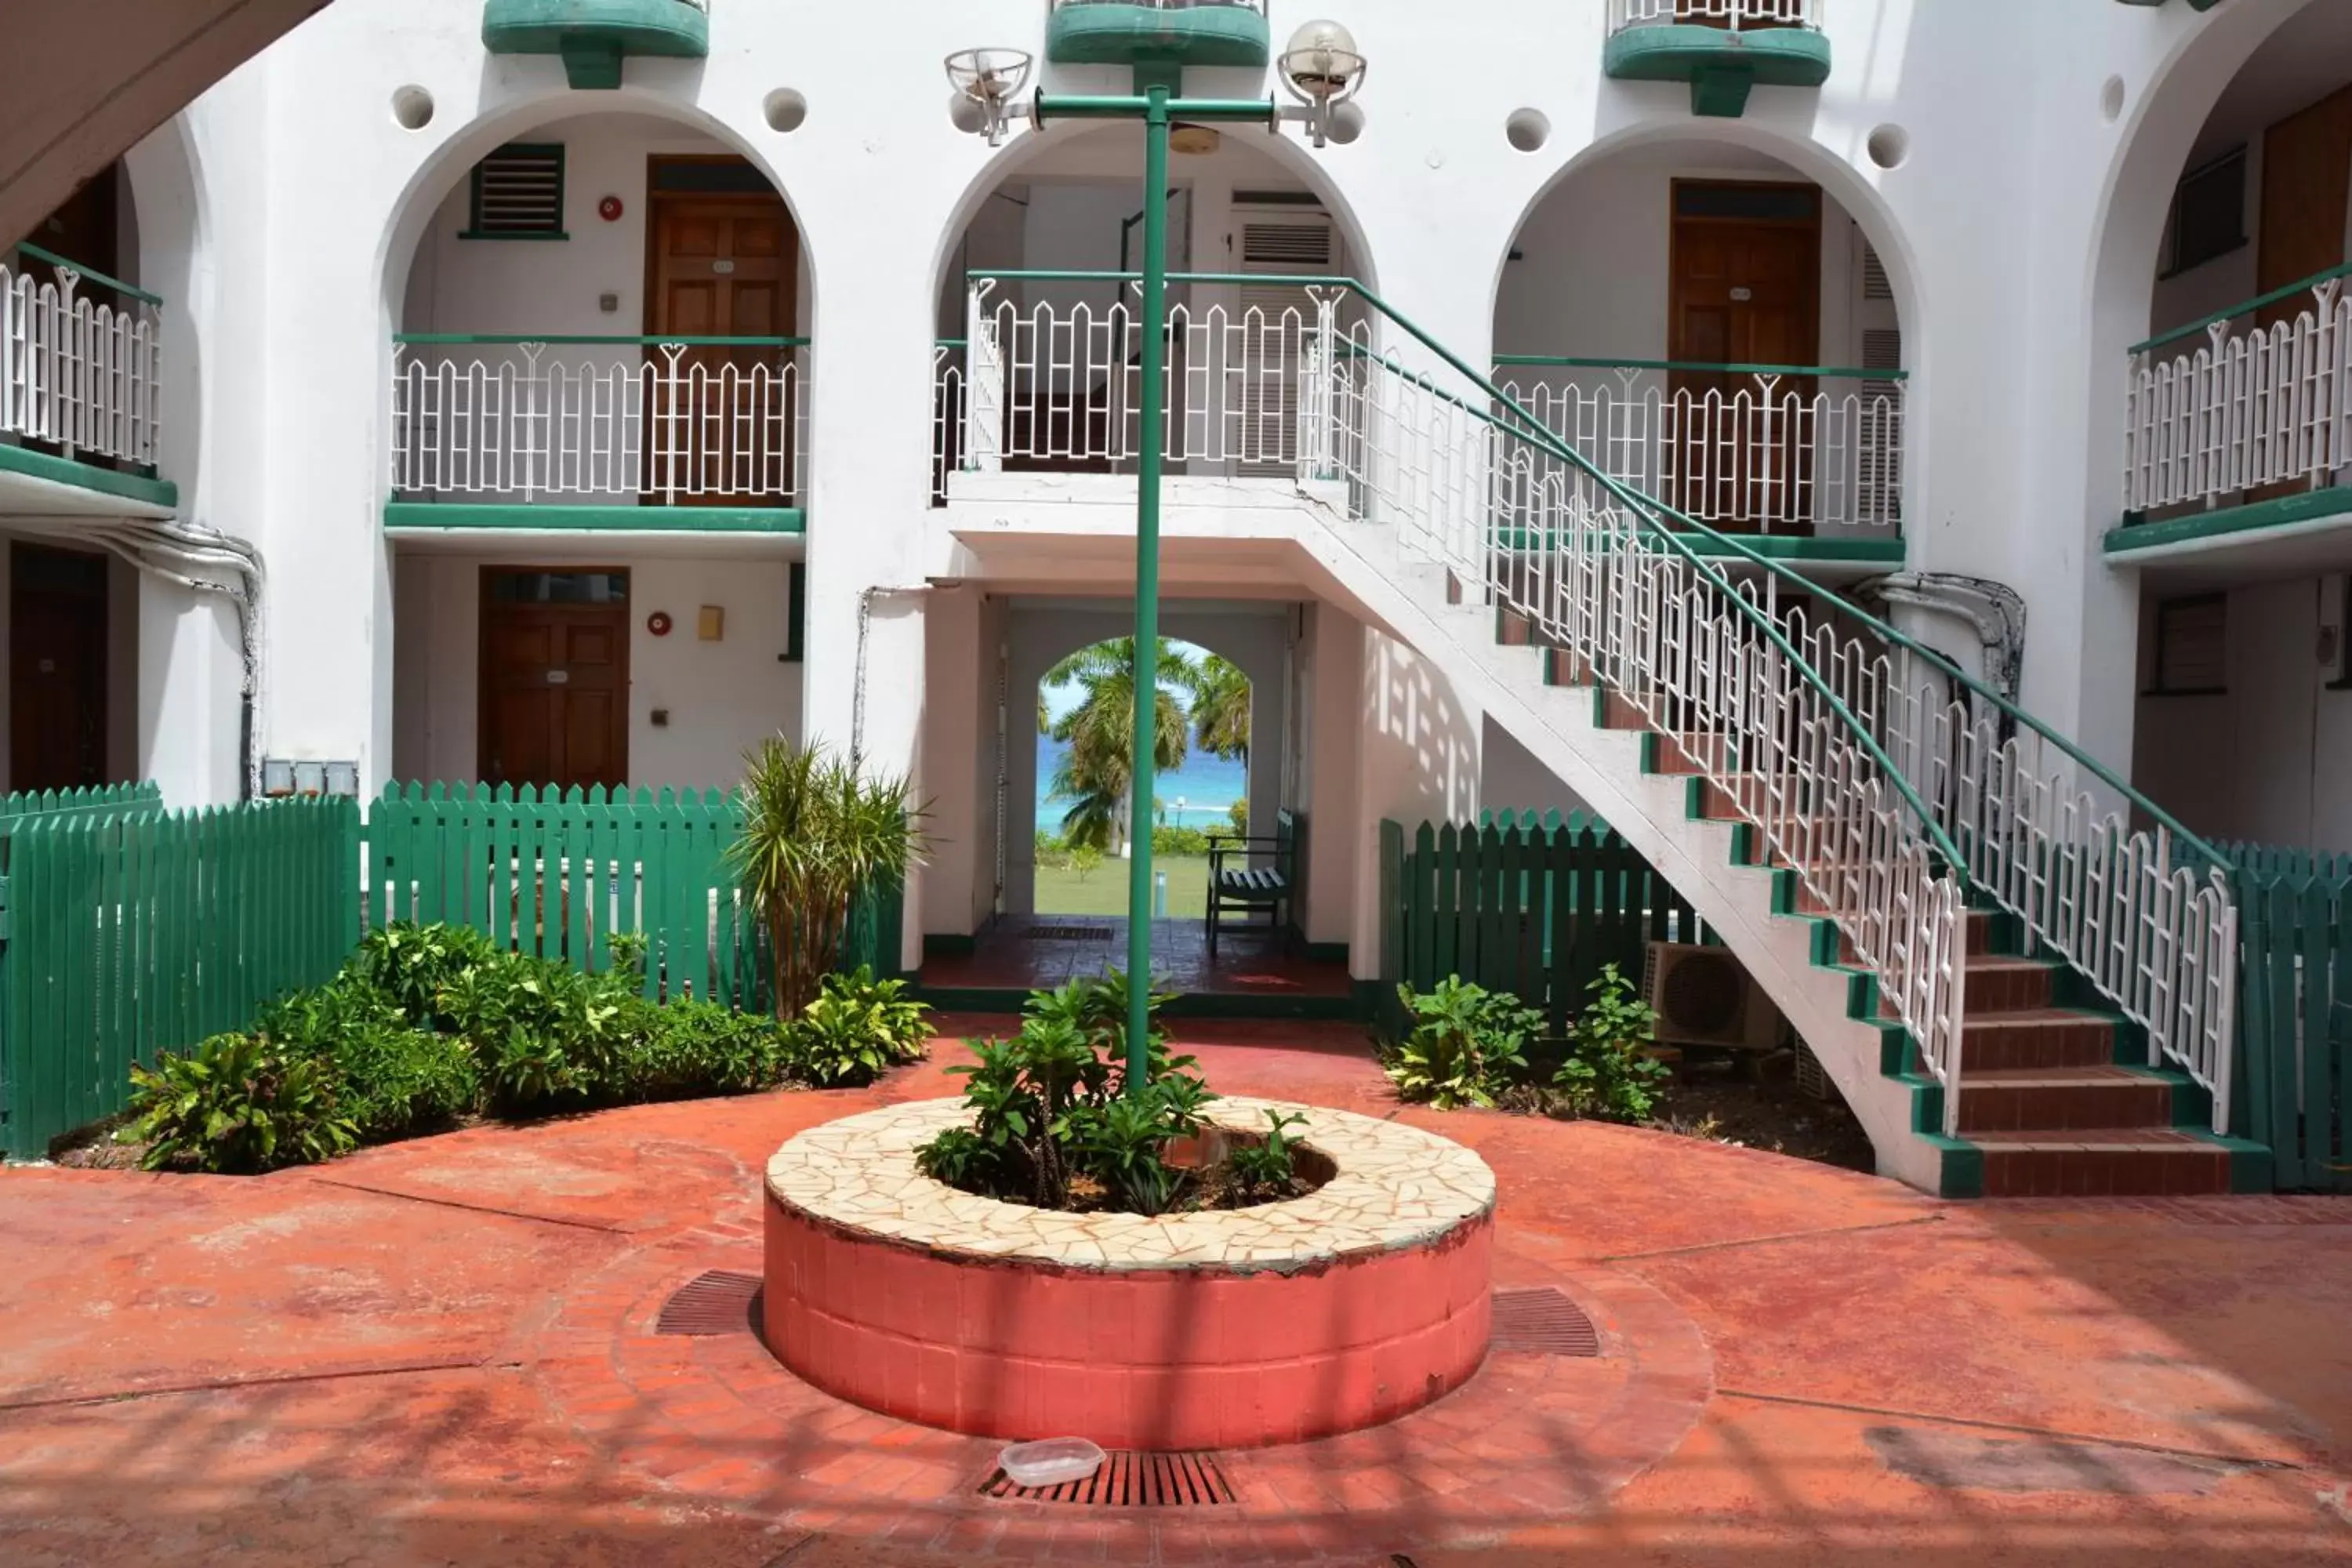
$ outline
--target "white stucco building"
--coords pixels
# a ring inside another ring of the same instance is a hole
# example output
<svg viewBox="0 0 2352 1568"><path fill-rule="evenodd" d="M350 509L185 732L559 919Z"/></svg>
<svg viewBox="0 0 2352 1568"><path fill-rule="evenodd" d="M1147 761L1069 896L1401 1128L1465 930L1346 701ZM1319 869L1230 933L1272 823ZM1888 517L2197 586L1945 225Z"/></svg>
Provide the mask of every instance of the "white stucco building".
<svg viewBox="0 0 2352 1568"><path fill-rule="evenodd" d="M1294 128L1180 131L1171 173L1176 285L1165 581L1168 630L1228 654L1255 682L1251 801L1313 824L1295 912L1303 940L1368 982L1380 973L1379 826L1583 803L1615 823L1698 905L1829 1068L1896 1170L1929 1181L1941 1147L1918 1110L1962 951L1892 883L1835 898L1850 937L1898 903L1911 927L1855 943L1926 1059L1894 1073L1814 942L1638 741L1563 690L1596 670L1725 788L1802 775L1809 796L1748 814L1812 822L1848 783L1827 752L1856 744L1938 807L1969 764L1902 697L1958 691L1905 655L1868 701L1825 667L1859 727L1811 752L1719 694L1728 667L1626 654L1666 602L1578 576L1631 546L1584 531L1623 499L1524 436L1487 378L1610 479L1665 507L1633 531L1720 530L1672 580L1761 658L1776 646L1709 570L1777 608L1806 590L1743 556L1753 550L1938 647L2201 837L2352 849L2345 570L2352 564L2352 328L2336 294L2352 226L2352 8L2332 0L1496 0L1444 7L1406 0L896 0L888 6L640 0L338 0L164 125L9 258L0 436L8 788L154 777L175 805L232 799L302 764L368 795L395 778L717 786L749 742L777 729L912 773L933 805L934 853L908 900L908 956L1026 908L1037 674L1120 624L1132 589L1136 230L1140 131L1072 121L988 142L957 129L940 59L973 45L1026 49L1049 91L1115 92L1182 67L1188 96L1278 97L1272 56L1313 15L1343 22L1370 64L1344 138L1316 150ZM2214 1087L2213 976L2190 958L2140 955L2104 992L2189 1079ZM1861 858L1935 881L1948 847L1889 792L1872 855L1759 832L1819 886ZM2025 891L2018 916L2096 981L2094 942ZM2028 772L2122 800L2056 741L2035 741ZM2089 856L2092 812L2042 834L2040 865ZM1869 625L1815 605L1841 649L1880 652ZM1710 765L1742 723L1787 751ZM249 574L211 531L259 552Z"/></svg>

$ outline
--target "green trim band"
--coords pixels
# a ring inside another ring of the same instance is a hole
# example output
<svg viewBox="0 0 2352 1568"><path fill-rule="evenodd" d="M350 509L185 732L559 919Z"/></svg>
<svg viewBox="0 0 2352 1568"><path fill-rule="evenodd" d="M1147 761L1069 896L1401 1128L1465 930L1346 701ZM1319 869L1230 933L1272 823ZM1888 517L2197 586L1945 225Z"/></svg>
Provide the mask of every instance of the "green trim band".
<svg viewBox="0 0 2352 1568"><path fill-rule="evenodd" d="M1835 379L1907 380L1907 371L1831 366L1811 366L1591 358L1519 354L1497 354L1492 357L1497 367L1530 366L1619 369L1702 374L1812 376Z"/></svg>
<svg viewBox="0 0 2352 1568"><path fill-rule="evenodd" d="M1150 97L1122 96L1048 95L1040 92L1034 102L1034 124L1041 131L1054 119L1099 120L1141 118L1152 109ZM1270 127L1279 124L1279 107L1274 100L1196 100L1166 98L1162 111L1172 120L1201 122L1265 123Z"/></svg>
<svg viewBox="0 0 2352 1568"><path fill-rule="evenodd" d="M12 247L19 253L56 267L72 270L83 280L111 289L141 302L162 308L166 304L162 298L99 271L55 254L29 242L20 241Z"/></svg>
<svg viewBox="0 0 2352 1568"><path fill-rule="evenodd" d="M806 347L812 340L802 337L765 337L630 336L626 335L408 333L394 333L394 343L405 346L499 345L684 347Z"/></svg>
<svg viewBox="0 0 2352 1568"><path fill-rule="evenodd" d="M148 475L123 472L18 446L0 443L0 469L176 512L180 495L175 483Z"/></svg>
<svg viewBox="0 0 2352 1568"><path fill-rule="evenodd" d="M2329 280L2352 276L2352 262L2347 262L2185 325L2133 345L2128 353L2136 355L2198 333L2214 326L2294 297Z"/></svg>
<svg viewBox="0 0 2352 1568"><path fill-rule="evenodd" d="M2268 501L2215 510L2159 521L2126 523L2106 531L2102 541L2105 552L2112 557L2126 556L2192 542L2318 522L2352 512L2352 489L2335 488L2302 493Z"/></svg>
<svg viewBox="0 0 2352 1568"><path fill-rule="evenodd" d="M1057 64L1123 64L1172 68L1166 81L1172 91L1181 67L1264 68L1272 55L1269 24L1261 4L1162 5L1148 0L1063 0L1055 8L1047 30L1046 59Z"/></svg>
<svg viewBox="0 0 2352 1568"><path fill-rule="evenodd" d="M805 534L804 509L677 506L609 506L445 503L394 500L386 504L383 521L388 531L466 531L493 530L542 531Z"/></svg>

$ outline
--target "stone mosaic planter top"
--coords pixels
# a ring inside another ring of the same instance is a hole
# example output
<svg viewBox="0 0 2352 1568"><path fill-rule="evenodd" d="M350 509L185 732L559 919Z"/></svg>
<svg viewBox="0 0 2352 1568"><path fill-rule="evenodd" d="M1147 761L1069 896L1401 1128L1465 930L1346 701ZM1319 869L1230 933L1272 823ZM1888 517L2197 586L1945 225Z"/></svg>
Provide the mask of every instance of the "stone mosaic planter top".
<svg viewBox="0 0 2352 1568"><path fill-rule="evenodd" d="M776 1202L818 1221L940 1252L1108 1272L1215 1268L1221 1272L1287 1271L1320 1261L1423 1246L1493 1210L1496 1190L1491 1168L1472 1151L1419 1129L1346 1111L1244 1098L1223 1098L1206 1107L1205 1121L1234 1131L1263 1131L1269 1109L1307 1117L1291 1135L1331 1159L1338 1174L1306 1196L1253 1207L1158 1216L1054 1212L962 1193L918 1172L912 1152L940 1130L967 1121L969 1114L960 1099L920 1100L850 1116L803 1132L784 1144L767 1165L766 1184Z"/></svg>

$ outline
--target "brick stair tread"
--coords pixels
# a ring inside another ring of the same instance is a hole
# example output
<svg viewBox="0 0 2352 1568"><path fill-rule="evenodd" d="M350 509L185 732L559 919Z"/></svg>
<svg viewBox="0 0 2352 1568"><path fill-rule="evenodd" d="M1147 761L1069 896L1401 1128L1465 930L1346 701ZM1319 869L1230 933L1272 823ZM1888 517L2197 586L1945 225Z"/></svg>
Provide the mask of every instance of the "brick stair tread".
<svg viewBox="0 0 2352 1568"><path fill-rule="evenodd" d="M1967 1140L1990 1152L1998 1152L2082 1149L2085 1148L2137 1152L2209 1151L2221 1153L2220 1146L2182 1129L2142 1126L2131 1128L2095 1129L1977 1131L1961 1134Z"/></svg>
<svg viewBox="0 0 2352 1568"><path fill-rule="evenodd" d="M2039 1007L2011 1010L1981 1015L1969 1015L1964 1019L1964 1028L1974 1028L1979 1026L2003 1027L2053 1027L2089 1025L2111 1025L2116 1021L2108 1014L2062 1007Z"/></svg>
<svg viewBox="0 0 2352 1568"><path fill-rule="evenodd" d="M1971 1069L1963 1068L1959 1091L1965 1095L1971 1089L2024 1088L2109 1088L2117 1086L2163 1088L2168 1081L2115 1064Z"/></svg>

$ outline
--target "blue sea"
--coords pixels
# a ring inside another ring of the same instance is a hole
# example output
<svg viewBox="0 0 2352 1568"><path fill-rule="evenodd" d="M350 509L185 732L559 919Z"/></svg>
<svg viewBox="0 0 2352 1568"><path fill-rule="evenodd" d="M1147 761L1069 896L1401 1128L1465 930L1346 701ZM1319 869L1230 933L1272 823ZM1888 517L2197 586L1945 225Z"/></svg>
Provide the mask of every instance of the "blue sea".
<svg viewBox="0 0 2352 1568"><path fill-rule="evenodd" d="M1229 826L1228 808L1233 802L1246 796L1246 766L1240 760L1225 761L1197 751L1189 752L1182 769L1159 774L1154 789L1168 825L1206 828L1213 826ZM1047 798L1050 783L1067 749L1066 745L1042 734L1038 739L1036 826L1041 831L1058 832L1067 804ZM1180 797L1185 804L1180 815L1176 804Z"/></svg>

